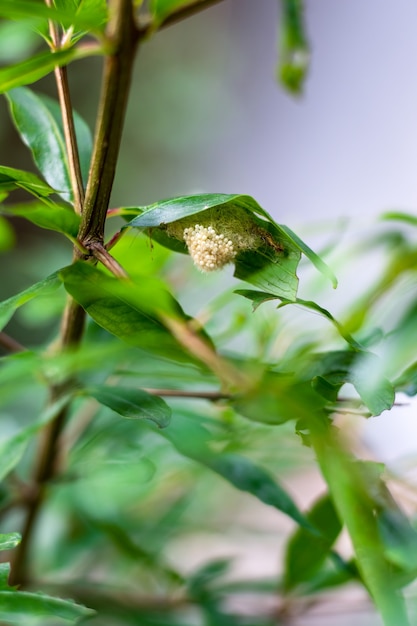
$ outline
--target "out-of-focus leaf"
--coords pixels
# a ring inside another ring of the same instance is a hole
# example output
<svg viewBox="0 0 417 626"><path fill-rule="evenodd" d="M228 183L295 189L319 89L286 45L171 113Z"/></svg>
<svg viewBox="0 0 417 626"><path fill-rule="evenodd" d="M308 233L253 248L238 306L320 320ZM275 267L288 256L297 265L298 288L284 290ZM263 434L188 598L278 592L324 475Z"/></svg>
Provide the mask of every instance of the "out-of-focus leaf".
<svg viewBox="0 0 417 626"><path fill-rule="evenodd" d="M21 539L21 535L18 533L8 533L6 534L0 534L0 551L9 550L14 548L20 543Z"/></svg>
<svg viewBox="0 0 417 626"><path fill-rule="evenodd" d="M417 362L405 369L400 376L395 380L394 385L395 389L402 392L411 397L417 394Z"/></svg>
<svg viewBox="0 0 417 626"><path fill-rule="evenodd" d="M25 204L11 205L0 205L0 213L8 215L23 217L42 228L62 233L74 239L77 235L80 221L80 217L72 210L66 206L59 205L49 200L46 202L37 202Z"/></svg>
<svg viewBox="0 0 417 626"><path fill-rule="evenodd" d="M291 304L297 304L318 313L332 322L339 332L342 337L355 349L360 349L361 347L351 335L346 331L341 323L336 320L330 312L313 301L308 301L298 298L294 300L287 300L268 293L250 290L236 290L235 292L253 301L253 309L256 310L262 303L276 299L280 299L281 303L277 308L281 308Z"/></svg>
<svg viewBox="0 0 417 626"><path fill-rule="evenodd" d="M13 247L15 241L15 237L13 229L9 222L4 218L0 216L0 252L3 251L8 250Z"/></svg>
<svg viewBox="0 0 417 626"><path fill-rule="evenodd" d="M154 25L157 27L168 17L177 10L184 7L188 5L194 4L193 0L151 0L150 6L150 10L153 17Z"/></svg>
<svg viewBox="0 0 417 626"><path fill-rule="evenodd" d="M304 17L304 4L303 0L281 0L282 9L281 16L279 49L280 47L279 67L278 71L281 82L288 91L296 95L300 94L309 68L310 54L305 30Z"/></svg>
<svg viewBox="0 0 417 626"><path fill-rule="evenodd" d="M417 226L417 215L399 211L392 211L384 213L381 217L383 220L392 221L397 221L405 223L413 226Z"/></svg>
<svg viewBox="0 0 417 626"><path fill-rule="evenodd" d="M289 590L300 584L311 580L329 555L330 550L341 530L342 526L331 499L326 495L318 500L308 514L307 518L315 528L319 530L320 534L313 534L304 528L299 527L291 538L287 546L285 558L284 587Z"/></svg>
<svg viewBox="0 0 417 626"><path fill-rule="evenodd" d="M284 231L293 243L297 245L300 250L310 261L332 284L335 289L338 282L336 277L330 268L317 253L316 253L295 233L286 225L281 225L282 230Z"/></svg>
<svg viewBox="0 0 417 626"><path fill-rule="evenodd" d="M328 485L339 518L343 519L352 540L356 555L359 570L386 625L393 626L397 624L409 625L404 600L398 591L399 578L387 556L386 547L382 539L375 510L377 504L375 500L375 481L372 477L372 473L367 470L367 465L352 458L343 448L338 438L336 429L326 426L318 415L312 415L310 421L311 440L322 472Z"/></svg>
<svg viewBox="0 0 417 626"><path fill-rule="evenodd" d="M30 300L38 296L46 295L59 287L61 283L58 276L58 272L54 272L53 274L15 295L0 303L0 330L6 325L13 315L17 308L23 305Z"/></svg>
<svg viewBox="0 0 417 626"><path fill-rule="evenodd" d="M1 64L12 63L19 61L34 53L39 44L40 40L39 35L33 30L34 22L30 20L9 21L4 20L0 22L0 54Z"/></svg>
<svg viewBox="0 0 417 626"><path fill-rule="evenodd" d="M304 381L291 374L284 374L267 371L257 385L247 391L236 396L231 403L237 412L253 421L268 424L281 424L290 420L303 419L308 416L312 410L319 410L324 404L324 400L314 389L310 381Z"/></svg>
<svg viewBox="0 0 417 626"><path fill-rule="evenodd" d="M11 587L8 583L8 582L10 575L11 570L10 563L0 563L0 591L7 590L11 590L15 589L15 587Z"/></svg>
<svg viewBox="0 0 417 626"><path fill-rule="evenodd" d="M237 454L212 452L208 445L210 440L209 432L203 427L177 414L172 419L170 426L160 433L172 443L181 454L202 464L221 476L239 490L250 493L264 503L272 506L290 517L299 524L312 530L312 526L301 512L291 497L274 479L268 472L248 459Z"/></svg>
<svg viewBox="0 0 417 626"><path fill-rule="evenodd" d="M84 618L90 617L96 613L92 610L68 600L59 599L39 593L33 593L22 591L0 591L0 619L8 623L14 623L18 624L31 623L33 616L40 618L53 618L70 622L75 623Z"/></svg>
<svg viewBox="0 0 417 626"><path fill-rule="evenodd" d="M18 189L23 189L38 198L41 197L46 197L54 193L54 190L47 184L34 174L17 169L4 166L0 166L0 191L8 192Z"/></svg>
<svg viewBox="0 0 417 626"><path fill-rule="evenodd" d="M54 53L48 51L39 53L26 60L7 67L0 68L0 94L18 87L35 82L39 80L51 72L58 66L67 65L73 61L102 53L99 46L89 45L60 50Z"/></svg>
<svg viewBox="0 0 417 626"><path fill-rule="evenodd" d="M9 91L6 95L9 105L12 119L24 142L29 148L37 166L49 184L66 200L71 200L72 194L67 154L60 107L57 102L45 96L39 96L26 87L20 87ZM88 126L78 114L74 113L74 122L82 173L85 182L87 178L92 148L92 138Z"/></svg>
<svg viewBox="0 0 417 626"><path fill-rule="evenodd" d="M171 417L171 409L162 398L148 393L140 389L102 385L96 385L83 390L83 393L93 397L102 404L108 407L123 417L135 419L147 419L156 423L158 427L165 428L169 424Z"/></svg>
<svg viewBox="0 0 417 626"><path fill-rule="evenodd" d="M162 316L166 318L187 320L179 305L158 280L144 277L137 282L116 279L83 262L79 262L61 270L60 275L66 289L81 305L97 323L108 331L130 344L151 352L176 360L195 360L181 346L158 318Z"/></svg>
<svg viewBox="0 0 417 626"><path fill-rule="evenodd" d="M52 420L65 405L68 404L69 396L65 396L60 399L47 408L38 419L11 437L0 442L0 480L2 480L10 471L16 467L23 455L26 449L28 444L35 434L47 423Z"/></svg>
<svg viewBox="0 0 417 626"><path fill-rule="evenodd" d="M327 353L313 354L309 365L307 359L303 364L302 378L310 378L313 383L318 375L333 385L341 385L345 383L351 383L372 415L379 415L382 411L391 409L395 399L395 391L391 382L386 379L383 373L384 364L375 354L365 351L353 350L349 351L331 351Z"/></svg>
<svg viewBox="0 0 417 626"><path fill-rule="evenodd" d="M0 16L7 19L18 20L26 18L32 18L46 20L52 20L62 24L67 27L72 26L88 31L97 32L101 30L106 19L107 12L103 0L85 0L80 2L66 3L65 6L55 6L49 7L40 0L3 0L0 4Z"/></svg>

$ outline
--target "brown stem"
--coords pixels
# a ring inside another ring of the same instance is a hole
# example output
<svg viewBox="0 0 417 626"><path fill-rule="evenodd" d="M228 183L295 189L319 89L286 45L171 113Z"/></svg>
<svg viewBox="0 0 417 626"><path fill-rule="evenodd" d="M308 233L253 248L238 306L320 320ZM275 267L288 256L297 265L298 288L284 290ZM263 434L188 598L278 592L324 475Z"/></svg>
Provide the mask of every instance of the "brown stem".
<svg viewBox="0 0 417 626"><path fill-rule="evenodd" d="M103 243L105 219L114 177L130 83L132 69L138 38L134 20L131 0L110 0L109 7L110 15L107 31L108 41L112 44L110 56L105 59L103 81L92 160L78 240L89 249L92 242ZM47 483L55 476L61 434L67 418L67 407L64 407L42 432L42 439L34 471L34 497L28 504L22 534L22 541L15 551L10 584L25 584L30 578L28 567L28 558L33 535L43 503ZM85 311L70 298L63 316L60 339L60 349L78 345L82 338L85 320ZM72 385L70 380L63 384L51 389L51 403L56 400ZM77 246L74 249L74 260L80 258L83 254ZM63 104L64 110L70 105L67 99ZM56 31L51 37L57 37Z"/></svg>
<svg viewBox="0 0 417 626"><path fill-rule="evenodd" d="M84 201L84 191L75 128L66 66L56 67L54 71L62 117L69 171L74 203L74 211L81 215ZM61 46L57 27L55 23L50 20L49 29L54 50L59 50ZM44 0L48 6L52 6L52 0Z"/></svg>
<svg viewBox="0 0 417 626"><path fill-rule="evenodd" d="M162 396L167 397L188 398L205 399L213 401L224 399L230 399L231 395L229 394L216 391L192 391L184 390L168 389L146 388L143 390L152 395Z"/></svg>
<svg viewBox="0 0 417 626"><path fill-rule="evenodd" d="M104 226L115 173L133 66L138 40L138 32L134 19L131 0L112 0L109 6L110 16L107 34L113 48L113 53L105 59L105 63L103 80L91 167L87 187L82 221L79 236L80 241L87 245L92 241L103 243Z"/></svg>
<svg viewBox="0 0 417 626"><path fill-rule="evenodd" d="M91 242L89 248L95 258L99 261L111 272L117 277L122 278L128 278L128 274L120 264L110 254L105 247L101 243L97 242Z"/></svg>
<svg viewBox="0 0 417 626"><path fill-rule="evenodd" d="M9 352L19 352L27 350L25 347L13 338L4 332L0 332L0 345Z"/></svg>

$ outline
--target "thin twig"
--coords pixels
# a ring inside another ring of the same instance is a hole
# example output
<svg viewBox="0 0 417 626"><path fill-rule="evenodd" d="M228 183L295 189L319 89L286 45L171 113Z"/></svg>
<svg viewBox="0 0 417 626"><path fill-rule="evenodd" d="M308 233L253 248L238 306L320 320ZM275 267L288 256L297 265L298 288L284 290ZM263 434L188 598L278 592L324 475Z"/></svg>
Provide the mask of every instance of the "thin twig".
<svg viewBox="0 0 417 626"><path fill-rule="evenodd" d="M124 269L110 253L109 253L104 245L99 242L94 242L94 241L90 243L89 248L94 257L99 261L113 274L117 277L122 278L128 278L128 274Z"/></svg>
<svg viewBox="0 0 417 626"><path fill-rule="evenodd" d="M56 67L54 71L63 123L63 127L68 161L69 172L74 203L74 211L81 215L84 201L84 192L80 162L74 122L67 72L66 66ZM61 46L57 25L53 22L49 21L49 29L54 50L59 50ZM46 4L51 7L53 6L52 0L45 0Z"/></svg>
<svg viewBox="0 0 417 626"><path fill-rule="evenodd" d="M225 399L230 399L232 395L216 391L190 391L186 390L168 389L146 388L143 390L152 395L167 397L189 398L204 399L215 401Z"/></svg>
<svg viewBox="0 0 417 626"><path fill-rule="evenodd" d="M0 332L0 345L4 348L9 352L13 353L25 351L26 349L25 347L13 338L4 332Z"/></svg>

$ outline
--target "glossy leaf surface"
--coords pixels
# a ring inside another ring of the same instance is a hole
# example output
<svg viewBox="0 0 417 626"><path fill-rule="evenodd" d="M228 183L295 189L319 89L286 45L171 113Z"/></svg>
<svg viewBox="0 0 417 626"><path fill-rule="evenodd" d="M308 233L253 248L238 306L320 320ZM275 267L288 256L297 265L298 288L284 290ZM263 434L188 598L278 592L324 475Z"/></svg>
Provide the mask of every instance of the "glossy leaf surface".
<svg viewBox="0 0 417 626"><path fill-rule="evenodd" d="M82 392L93 397L99 402L124 417L132 419L146 419L155 422L160 428L164 428L169 424L171 417L171 409L162 398L148 393L143 390L124 387L102 385L87 388Z"/></svg>
<svg viewBox="0 0 417 626"><path fill-rule="evenodd" d="M54 70L56 66L67 65L73 61L102 53L98 47L89 46L85 47L72 48L58 51L54 53L48 52L42 52L22 62L6 67L0 68L0 93L4 93L12 89L35 82L39 80Z"/></svg>
<svg viewBox="0 0 417 626"><path fill-rule="evenodd" d="M54 189L34 174L32 173L17 169L4 166L0 166L0 191L6 194L11 191L18 189L23 189L38 198L41 197L46 197L54 193Z"/></svg>
<svg viewBox="0 0 417 626"><path fill-rule="evenodd" d="M68 162L61 113L57 102L46 96L39 96L25 86L9 91L6 96L8 101L12 118L17 130L30 150L37 166L49 184L67 201L71 200L72 195ZM90 131L87 125L78 114L74 113L74 121L82 173L85 182L87 178L92 148L92 139Z"/></svg>
<svg viewBox="0 0 417 626"><path fill-rule="evenodd" d="M50 200L42 203L38 202L28 204L8 205L0 205L0 214L22 217L42 228L59 232L73 238L77 236L80 221L80 217L72 210L67 206L58 205Z"/></svg>

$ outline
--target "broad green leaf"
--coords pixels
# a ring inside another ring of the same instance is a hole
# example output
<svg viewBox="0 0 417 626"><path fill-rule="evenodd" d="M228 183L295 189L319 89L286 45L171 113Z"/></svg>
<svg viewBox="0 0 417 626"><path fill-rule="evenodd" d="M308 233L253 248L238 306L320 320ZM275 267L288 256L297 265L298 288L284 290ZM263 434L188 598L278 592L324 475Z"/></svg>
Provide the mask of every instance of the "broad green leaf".
<svg viewBox="0 0 417 626"><path fill-rule="evenodd" d="M160 433L170 441L181 454L202 464L221 476L239 490L250 493L261 501L279 510L290 517L299 524L308 528L312 529L311 525L300 511L291 497L268 472L248 459L237 454L225 453L213 453L209 447L210 434L204 427L180 415L175 414L169 427Z"/></svg>
<svg viewBox="0 0 417 626"><path fill-rule="evenodd" d="M141 214L130 222L128 226L145 230L160 243L176 250L185 251L183 236L184 228L198 224L204 227L212 227L218 235L222 235L233 243L236 253L234 260L236 277L292 300L296 295L298 284L296 270L301 256L298 247L294 245L283 231L250 196L215 194L207 195L183 197L161 202L146 208Z"/></svg>
<svg viewBox="0 0 417 626"><path fill-rule="evenodd" d="M345 523L354 547L359 570L384 621L384 626L407 626L409 622L407 617L404 599L398 591L399 576L387 559L386 550L381 536L375 511L376 504L374 498L375 486L365 464L354 459L344 450L337 437L336 429L326 427L317 415L312 414L310 421L311 440L322 472L327 483L338 515Z"/></svg>
<svg viewBox="0 0 417 626"><path fill-rule="evenodd" d="M24 142L30 149L35 163L47 181L65 200L70 201L72 196L69 168L62 119L59 104L50 98L38 95L26 87L20 87L9 91L6 95L9 105L12 119ZM90 131L87 125L78 114L74 113L74 121L82 173L85 183L87 179L92 147L92 139Z"/></svg>
<svg viewBox="0 0 417 626"><path fill-rule="evenodd" d="M195 4L194 0L151 0L149 8L154 19L154 23L157 28L167 17L177 10L185 7L189 5Z"/></svg>
<svg viewBox="0 0 417 626"><path fill-rule="evenodd" d="M88 31L97 32L101 31L107 16L106 8L102 0L86 0L74 3L66 3L66 6L53 7L49 7L41 0L2 0L0 4L0 17L15 20L20 20L26 18L33 18L41 20L52 20L62 24L67 27L72 26Z"/></svg>
<svg viewBox="0 0 417 626"><path fill-rule="evenodd" d="M311 533L307 529L299 527L290 539L286 550L285 561L284 584L285 589L289 590L300 584L310 581L329 555L331 548L341 531L342 525L336 512L332 501L328 494L317 501L306 516L312 525L320 531L320 535Z"/></svg>
<svg viewBox="0 0 417 626"><path fill-rule="evenodd" d="M51 72L58 66L67 65L73 61L88 57L94 55L101 54L101 49L97 46L89 45L60 50L54 53L48 51L39 53L26 60L7 67L0 68L0 93L4 93L14 88L35 82L39 80Z"/></svg>
<svg viewBox="0 0 417 626"><path fill-rule="evenodd" d="M164 428L169 424L171 417L171 409L162 398L148 393L140 389L102 385L97 385L83 389L82 393L94 397L99 403L108 407L123 417L135 419L147 419L156 423L160 428Z"/></svg>
<svg viewBox="0 0 417 626"><path fill-rule="evenodd" d="M158 280L142 277L138 283L116 279L108 276L96 268L84 262L79 262L61 270L60 275L66 289L99 325L129 344L175 360L191 359L161 322L158 316L177 317L184 319L184 315L177 302L164 288Z"/></svg>
<svg viewBox="0 0 417 626"><path fill-rule="evenodd" d="M211 226L219 234L232 241L236 252L234 260L236 277L284 298L291 300L295 298L298 285L296 271L302 252L306 255L316 267L335 283L334 275L324 262L288 228L275 223L271 216L251 197L243 195L205 194L206 195L179 197L167 200L145 207L137 207L138 216L129 222L128 226L144 230L160 244L179 252L187 252L183 234L184 228L199 224L205 227ZM126 210L126 216L133 214L133 207Z"/></svg>
<svg viewBox="0 0 417 626"><path fill-rule="evenodd" d="M43 280L36 283L18 294L7 299L0 303L0 330L5 327L5 326L18 308L37 296L44 296L58 288L61 284L58 276L58 272L55 272Z"/></svg>
<svg viewBox="0 0 417 626"><path fill-rule="evenodd" d="M279 78L286 89L290 92L297 95L301 92L309 67L310 55L304 23L304 0L281 0L282 11L281 16L279 46L280 50L279 63Z"/></svg>
<svg viewBox="0 0 417 626"><path fill-rule="evenodd" d="M0 620L5 621L8 623L24 624L26 619L29 624L35 615L36 618L53 618L75 623L82 619L90 617L96 612L73 602L74 601L60 599L39 593L33 593L22 591L0 591Z"/></svg>
<svg viewBox="0 0 417 626"><path fill-rule="evenodd" d="M238 394L233 398L232 403L236 411L252 421L269 424L281 424L291 420L297 420L307 418L313 409L317 410L325 404L324 400L314 389L309 380L305 381L292 374L286 374L270 371L266 371L260 381L245 393Z"/></svg>
<svg viewBox="0 0 417 626"><path fill-rule="evenodd" d="M0 205L0 213L2 214L23 217L42 228L62 233L73 239L77 236L80 221L80 217L71 209L67 206L59 205L49 200L46 202L38 202L14 205Z"/></svg>
<svg viewBox="0 0 417 626"><path fill-rule="evenodd" d="M395 399L395 392L393 384L384 376L384 363L375 354L365 351L354 350L350 351L331 351L327 353L319 353L311 355L310 362L304 361L301 376L314 382L315 377L321 377L331 384L340 386L345 383L351 383L372 415L378 415L382 412L391 408Z"/></svg>
<svg viewBox="0 0 417 626"><path fill-rule="evenodd" d="M54 190L42 180L32 173L17 169L4 166L0 166L0 191L8 192L18 189L23 189L38 198L46 197L54 193Z"/></svg>
<svg viewBox="0 0 417 626"><path fill-rule="evenodd" d="M9 550L14 548L20 543L21 539L21 535L18 533L8 533L6 534L0 534L0 551Z"/></svg>

